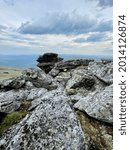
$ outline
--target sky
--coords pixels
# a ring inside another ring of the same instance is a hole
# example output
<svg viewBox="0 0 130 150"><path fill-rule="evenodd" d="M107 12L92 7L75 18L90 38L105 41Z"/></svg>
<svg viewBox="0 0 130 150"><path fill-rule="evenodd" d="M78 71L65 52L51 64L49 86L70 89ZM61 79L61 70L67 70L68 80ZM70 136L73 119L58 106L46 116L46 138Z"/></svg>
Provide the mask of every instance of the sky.
<svg viewBox="0 0 130 150"><path fill-rule="evenodd" d="M112 39L113 17L113 5L112 0L0 0L0 54L41 54L47 52L54 52L62 54L73 54L98 55L105 55L112 56Z"/></svg>

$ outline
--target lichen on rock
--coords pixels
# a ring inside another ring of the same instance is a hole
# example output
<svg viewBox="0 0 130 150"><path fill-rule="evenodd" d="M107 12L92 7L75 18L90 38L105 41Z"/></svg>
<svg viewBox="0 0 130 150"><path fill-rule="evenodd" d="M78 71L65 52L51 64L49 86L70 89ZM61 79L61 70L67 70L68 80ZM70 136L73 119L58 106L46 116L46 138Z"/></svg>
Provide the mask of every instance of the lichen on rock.
<svg viewBox="0 0 130 150"><path fill-rule="evenodd" d="M112 72L112 61L102 60L98 61L90 60L84 60L80 59L76 60L63 61L57 54L49 53L39 57L37 61L39 62L38 66L42 69L27 69L18 77L4 80L0 82L0 115L2 116L0 120L0 131L1 135L0 140L0 150L6 150L10 149L13 150L51 150L112 150L112 128L113 120L112 98L113 94L112 91L113 87Z"/></svg>

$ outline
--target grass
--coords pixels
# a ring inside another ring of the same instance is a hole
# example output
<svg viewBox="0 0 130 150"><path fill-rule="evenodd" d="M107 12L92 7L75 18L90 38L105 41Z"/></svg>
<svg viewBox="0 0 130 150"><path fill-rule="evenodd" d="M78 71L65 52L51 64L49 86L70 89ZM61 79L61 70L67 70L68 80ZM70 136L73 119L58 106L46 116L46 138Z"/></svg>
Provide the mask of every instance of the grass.
<svg viewBox="0 0 130 150"><path fill-rule="evenodd" d="M0 135L2 135L10 126L19 122L21 122L19 121L27 115L27 111L15 111L17 112L13 112L6 115L2 121L0 125Z"/></svg>
<svg viewBox="0 0 130 150"><path fill-rule="evenodd" d="M0 65L0 80L8 79L14 77L20 76L22 71L24 70L22 69L17 68L5 67L1 67Z"/></svg>
<svg viewBox="0 0 130 150"><path fill-rule="evenodd" d="M23 100L20 107L17 111L13 112L10 113L4 116L0 124L0 136L2 136L2 134L6 131L13 125L20 122L28 113L28 109L31 105L31 102L29 101Z"/></svg>

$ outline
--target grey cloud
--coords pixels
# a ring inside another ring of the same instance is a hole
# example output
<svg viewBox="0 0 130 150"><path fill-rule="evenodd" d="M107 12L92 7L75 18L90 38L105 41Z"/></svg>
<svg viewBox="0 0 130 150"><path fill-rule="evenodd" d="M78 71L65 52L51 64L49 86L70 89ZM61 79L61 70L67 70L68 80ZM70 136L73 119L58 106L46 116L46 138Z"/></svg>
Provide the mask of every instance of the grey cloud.
<svg viewBox="0 0 130 150"><path fill-rule="evenodd" d="M32 22L28 22L24 23L19 27L18 32L22 33L23 34L63 34L67 35L76 34L81 34L96 31L94 32L98 31L102 32L107 31L112 31L112 21L100 21L99 24L97 19L93 19L91 18L87 15L83 16L75 13L70 14L62 13L61 14L57 13L52 13L54 14L49 14L44 17L41 19L37 21Z"/></svg>
<svg viewBox="0 0 130 150"><path fill-rule="evenodd" d="M97 5L103 8L110 7L114 6L113 5L113 0L84 0L87 1L93 1L97 2Z"/></svg>
<svg viewBox="0 0 130 150"><path fill-rule="evenodd" d="M109 7L113 6L113 0L97 0L99 1L99 5L103 7L104 7L111 6Z"/></svg>
<svg viewBox="0 0 130 150"><path fill-rule="evenodd" d="M72 40L77 43L86 43L87 42L87 38L79 38Z"/></svg>
<svg viewBox="0 0 130 150"><path fill-rule="evenodd" d="M14 0L2 0L8 5L13 6L14 4Z"/></svg>
<svg viewBox="0 0 130 150"><path fill-rule="evenodd" d="M54 14L49 14L42 18L43 19L30 23L32 22L29 22L22 24L20 28L17 30L21 33L26 34L67 34L65 35L74 34L79 34L84 33L90 31L92 27L97 21L95 18L95 20L90 18L90 17L86 15L84 16L73 13L71 14L61 13L63 14L56 13L52 13Z"/></svg>
<svg viewBox="0 0 130 150"><path fill-rule="evenodd" d="M0 30L4 30L8 28L7 27L2 25L0 25Z"/></svg>
<svg viewBox="0 0 130 150"><path fill-rule="evenodd" d="M112 56L113 52L113 50L111 49L107 49L99 51L102 53L106 53Z"/></svg>
<svg viewBox="0 0 130 150"><path fill-rule="evenodd" d="M93 34L87 38L78 38L74 40L74 42L79 43L93 42L97 42L104 41L113 40L109 37L108 37L106 33L100 32L102 33L97 33Z"/></svg>
<svg viewBox="0 0 130 150"><path fill-rule="evenodd" d="M94 30L98 32L112 31L113 29L113 21L111 20L103 20L101 21L97 24L97 25Z"/></svg>

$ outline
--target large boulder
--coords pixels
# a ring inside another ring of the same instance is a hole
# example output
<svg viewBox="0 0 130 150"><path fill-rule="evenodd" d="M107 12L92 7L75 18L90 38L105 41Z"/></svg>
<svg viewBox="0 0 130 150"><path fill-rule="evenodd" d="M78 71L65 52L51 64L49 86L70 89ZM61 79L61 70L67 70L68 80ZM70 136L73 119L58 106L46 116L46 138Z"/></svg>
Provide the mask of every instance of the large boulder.
<svg viewBox="0 0 130 150"><path fill-rule="evenodd" d="M111 60L107 61L108 60L101 60L103 61L98 61L90 62L88 66L88 70L89 70L98 78L105 83L109 85L113 83L113 62Z"/></svg>
<svg viewBox="0 0 130 150"><path fill-rule="evenodd" d="M58 54L54 53L46 53L40 56L39 57L37 60L39 63L37 65L39 68L43 70L47 73L49 73L54 66L55 64L56 63L63 60L63 58L58 57Z"/></svg>
<svg viewBox="0 0 130 150"><path fill-rule="evenodd" d="M42 102L33 112L32 114L26 116L26 118L18 124L13 126L10 130L7 137L6 134L0 142L3 149L21 150L22 149L31 150L29 149L38 150L36 149L43 150L54 150L52 149L61 150L87 150L87 148L85 145L85 138L79 123L71 108L70 107L67 102L68 98L69 97L66 97L62 91L56 91L58 90L51 92L47 93L41 98Z"/></svg>
<svg viewBox="0 0 130 150"><path fill-rule="evenodd" d="M36 106L40 103L41 103L41 100L40 99L48 90L44 88L32 88L34 89L27 90L23 89L6 91L7 92L1 92L0 95L0 112L6 113L10 113L15 111L19 109L21 105L24 101L29 101L31 102L30 109L34 108ZM37 100L38 98L38 102Z"/></svg>
<svg viewBox="0 0 130 150"><path fill-rule="evenodd" d="M25 90L17 90L19 91L9 90L11 91L1 92L0 95L0 112L8 113L16 111L18 109L19 109L20 106L22 101L25 100L26 100L27 96L29 93L29 91Z"/></svg>
<svg viewBox="0 0 130 150"><path fill-rule="evenodd" d="M93 92L89 94L87 95L89 96L80 99L74 106L75 108L85 112L90 116L94 118L102 121L105 122L112 124L113 122L113 86L112 85L108 86L104 89L105 90L99 91L101 90Z"/></svg>

